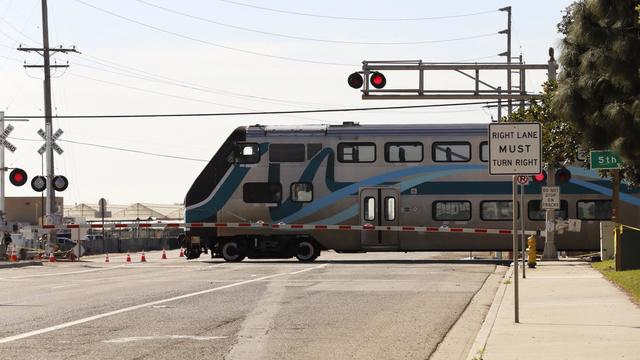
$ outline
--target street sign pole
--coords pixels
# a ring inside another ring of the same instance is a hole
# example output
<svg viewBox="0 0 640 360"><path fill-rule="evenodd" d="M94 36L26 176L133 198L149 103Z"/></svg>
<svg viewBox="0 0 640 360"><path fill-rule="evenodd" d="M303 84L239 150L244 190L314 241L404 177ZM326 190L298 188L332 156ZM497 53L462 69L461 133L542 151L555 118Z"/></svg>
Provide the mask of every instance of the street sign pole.
<svg viewBox="0 0 640 360"><path fill-rule="evenodd" d="M525 185L521 185L520 188L521 189L520 196L520 216L521 224L520 228L521 234L521 243L522 265L522 278L525 279L526 277L526 268L525 263L526 259L525 248L526 250L525 241L526 236L525 233L525 223L524 219L525 213L524 194L525 190Z"/></svg>
<svg viewBox="0 0 640 360"><path fill-rule="evenodd" d="M518 246L517 215L518 211L517 198L517 186L525 180L522 175L534 175L542 172L542 157L541 146L542 128L540 123L530 122L532 123L489 123L489 174L502 176L511 175L512 189L512 251L514 271L513 277L514 287L514 301L515 323L519 323L519 297L518 268L519 262L518 257L519 251Z"/></svg>
<svg viewBox="0 0 640 360"><path fill-rule="evenodd" d="M0 178L1 176L0 185L0 217L3 227L5 224L6 219L5 210L5 157L4 146L0 146ZM0 133L4 132L5 128L4 112L0 110Z"/></svg>
<svg viewBox="0 0 640 360"><path fill-rule="evenodd" d="M590 165L591 169L607 170L611 170L612 180L612 221L614 224L614 235L616 240L615 245L615 271L621 271L621 248L619 238L619 227L617 223L619 218L619 199L620 177L619 170L623 162L619 154L611 150L592 150L590 153Z"/></svg>
<svg viewBox="0 0 640 360"><path fill-rule="evenodd" d="M517 210L517 188L516 177L515 174L512 178L512 188L513 192L512 197L512 222L513 230L512 234L513 246L513 251L512 253L514 269L514 274L513 276L514 280L515 318L515 323L519 323L519 299L518 276L518 244L517 239L518 235L517 230L517 216L516 218Z"/></svg>

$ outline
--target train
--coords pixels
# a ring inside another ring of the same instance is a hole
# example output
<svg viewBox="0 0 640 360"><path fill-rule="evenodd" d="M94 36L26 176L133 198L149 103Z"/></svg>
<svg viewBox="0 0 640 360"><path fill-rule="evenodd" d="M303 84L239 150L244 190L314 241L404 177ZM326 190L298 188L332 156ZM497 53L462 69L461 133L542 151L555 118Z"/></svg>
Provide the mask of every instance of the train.
<svg viewBox="0 0 640 360"><path fill-rule="evenodd" d="M332 225L452 227L470 229L510 229L512 225L512 178L508 176L490 176L488 172L488 124L398 124L374 125L345 122L339 125L258 125L235 128L189 188L185 200L185 219L187 223L310 224ZM275 226L255 227L202 227L187 228L184 243L187 259L196 258L206 252L232 263L248 258L296 258L303 262L314 261L325 249L337 252L412 251L508 251L512 245L512 237L494 233L395 231L349 231L302 227L295 229ZM561 206L555 213L557 221L580 219L580 231L557 233L555 241L558 251L596 251L600 249L599 222L612 219L611 183L578 161L565 166L571 175L570 181L560 184ZM541 209L541 183L532 182L523 188L524 213L517 212L518 219L523 216L526 230L545 229L545 211ZM621 184L619 221L632 225L640 224L640 191ZM539 241L538 248L542 250L544 243Z"/></svg>

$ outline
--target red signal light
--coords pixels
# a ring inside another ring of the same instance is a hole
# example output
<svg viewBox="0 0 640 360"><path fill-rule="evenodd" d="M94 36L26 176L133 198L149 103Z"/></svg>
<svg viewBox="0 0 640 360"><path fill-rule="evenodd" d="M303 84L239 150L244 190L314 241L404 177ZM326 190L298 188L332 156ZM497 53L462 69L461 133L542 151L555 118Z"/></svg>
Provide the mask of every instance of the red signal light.
<svg viewBox="0 0 640 360"><path fill-rule="evenodd" d="M377 89L379 89L383 88L386 84L386 79L384 75L382 73L378 72L373 72L370 78L370 81L371 85Z"/></svg>
<svg viewBox="0 0 640 360"><path fill-rule="evenodd" d="M15 186L20 186L24 185L27 181L28 177L26 172L22 169L18 168L14 168L10 173L9 178L11 183Z"/></svg>
<svg viewBox="0 0 640 360"><path fill-rule="evenodd" d="M357 89L362 87L364 82L362 75L358 72L353 72L355 73L350 74L348 78L348 82L349 86L355 89Z"/></svg>
<svg viewBox="0 0 640 360"><path fill-rule="evenodd" d="M571 173L568 169L564 168L561 168L556 171L555 175L555 179L557 184L566 183L571 179Z"/></svg>
<svg viewBox="0 0 640 360"><path fill-rule="evenodd" d="M542 183L546 181L547 175L546 171L543 170L542 172L533 176L533 178L534 182L538 183Z"/></svg>

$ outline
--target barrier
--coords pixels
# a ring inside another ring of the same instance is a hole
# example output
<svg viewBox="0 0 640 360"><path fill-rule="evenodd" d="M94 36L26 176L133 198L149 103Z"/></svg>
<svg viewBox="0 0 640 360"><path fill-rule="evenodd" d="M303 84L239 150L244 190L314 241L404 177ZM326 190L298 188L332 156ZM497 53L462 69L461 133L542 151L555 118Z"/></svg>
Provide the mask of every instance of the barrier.
<svg viewBox="0 0 640 360"><path fill-rule="evenodd" d="M322 230L345 231L380 231L403 232L444 233L470 233L479 234L512 235L512 229L465 228L442 226L438 227L428 226L383 226L367 224L361 225L336 225L314 224L294 224L274 223L272 224L260 222L250 223L245 222L241 223L205 223L169 223L147 224L104 224L82 224L45 225L40 228L46 230L79 229L77 228L100 229L138 229L153 228L157 229L174 228L194 229L203 228L241 228L255 230L267 229L274 230ZM534 231L524 231L528 235L537 233Z"/></svg>

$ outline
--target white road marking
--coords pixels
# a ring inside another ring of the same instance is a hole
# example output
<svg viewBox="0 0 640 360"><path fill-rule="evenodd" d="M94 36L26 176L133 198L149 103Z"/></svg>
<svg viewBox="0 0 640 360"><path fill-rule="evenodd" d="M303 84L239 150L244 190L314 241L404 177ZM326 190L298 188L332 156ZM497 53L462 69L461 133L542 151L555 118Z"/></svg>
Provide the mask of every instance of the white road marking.
<svg viewBox="0 0 640 360"><path fill-rule="evenodd" d="M59 289L69 287L76 286L80 285L76 283L73 284L69 284L57 286L52 287L51 289Z"/></svg>
<svg viewBox="0 0 640 360"><path fill-rule="evenodd" d="M275 274L261 277L200 291L155 301L128 307L117 310L96 315L57 325L8 337L0 338L0 344L11 342L54 331L81 324L111 316L139 309L156 305L206 294L230 288L248 284L282 276L294 275L326 267L328 264L321 265L292 272Z"/></svg>
<svg viewBox="0 0 640 360"><path fill-rule="evenodd" d="M117 338L109 340L104 340L103 343L125 343L137 341L153 340L172 339L187 339L199 341L203 341L219 339L224 339L228 336L214 336L206 337L200 336L178 335L163 335L161 336L145 336L131 337Z"/></svg>
<svg viewBox="0 0 640 360"><path fill-rule="evenodd" d="M118 265L120 266L109 267L93 268L95 269L77 271L71 272L51 273L39 274L19 276L14 277L0 278L0 280L7 280L24 279L31 278L48 277L53 276L66 275L86 273L101 271L111 270L124 267L124 265Z"/></svg>

